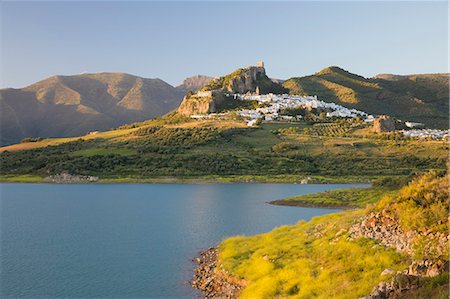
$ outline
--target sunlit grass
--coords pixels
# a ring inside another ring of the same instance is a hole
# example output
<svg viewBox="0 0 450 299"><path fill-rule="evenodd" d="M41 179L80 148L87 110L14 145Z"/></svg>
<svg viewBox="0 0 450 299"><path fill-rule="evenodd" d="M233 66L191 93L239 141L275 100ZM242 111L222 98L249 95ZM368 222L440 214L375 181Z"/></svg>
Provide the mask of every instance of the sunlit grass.
<svg viewBox="0 0 450 299"><path fill-rule="evenodd" d="M0 182L15 182L32 183L36 183L43 182L43 178L39 176L33 175L0 175Z"/></svg>
<svg viewBox="0 0 450 299"><path fill-rule="evenodd" d="M339 206L362 207L369 203L375 203L388 193L394 193L395 191L388 192L385 188L350 188L348 189L341 189L328 191L312 194L308 194L286 198L284 201L293 202L306 205L329 206Z"/></svg>
<svg viewBox="0 0 450 299"><path fill-rule="evenodd" d="M86 149L80 150L73 152L73 155L84 156L106 155L125 155L125 156L138 154L135 150L124 148L120 149L116 149L112 148L113 149L105 148L93 148L91 149Z"/></svg>
<svg viewBox="0 0 450 299"><path fill-rule="evenodd" d="M359 298L367 295L378 283L391 279L391 275L381 275L382 271L389 268L395 272L407 269L412 259L437 258L448 260L448 251L437 255L433 255L433 241L420 237L412 255L400 254L392 248L379 245L374 240L365 238L350 239L348 233L350 227L368 213L381 211L388 213L398 221L402 230L406 232L410 230L440 232L448 233L448 176L439 176L434 173L427 173L398 190L378 195L379 190L361 189L352 194L349 190L336 190L354 197L356 202L363 201L356 198L364 196L364 190L369 190L375 198L381 199L363 209L343 212L314 218L310 222L301 221L295 225L279 227L268 233L249 237L239 236L226 239L219 246L219 258L221 266L232 274L247 281L248 285L241 293L242 298L271 298L275 297L310 298ZM448 281L448 272L440 276L424 282L419 290L422 298L431 298L430 295L449 294L442 288Z"/></svg>
<svg viewBox="0 0 450 299"><path fill-rule="evenodd" d="M384 269L389 268L400 270L407 268L408 259L393 250L378 246L372 241L368 240L348 241L346 233L338 234L342 229L348 228L361 211L353 211L340 213L335 215L318 217L309 222L300 222L293 226L283 226L268 233L251 237L236 237L225 240L220 246L220 260L224 268L236 275L250 282L241 294L241 298L271 298L275 296L279 297L310 298L357 298L368 294L376 284L390 277L379 275Z"/></svg>

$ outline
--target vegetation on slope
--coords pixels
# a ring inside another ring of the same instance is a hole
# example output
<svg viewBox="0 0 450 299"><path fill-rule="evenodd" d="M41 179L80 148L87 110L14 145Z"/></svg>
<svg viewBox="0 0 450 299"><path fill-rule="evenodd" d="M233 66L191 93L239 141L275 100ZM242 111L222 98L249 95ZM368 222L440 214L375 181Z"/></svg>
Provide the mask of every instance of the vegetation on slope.
<svg viewBox="0 0 450 299"><path fill-rule="evenodd" d="M181 117L176 114L146 122L128 125L120 129L77 138L59 139L49 139L2 148L0 156L1 170L2 175L32 175L44 177L66 171L73 174L97 176L106 180L118 179L132 181L150 180L165 177L175 177L180 179L214 177L251 181L257 180L270 181L270 176L279 179L284 178L290 182L297 182L310 176L313 181L332 181L353 182L370 181L374 178L382 176L402 176L431 169L444 169L448 150L448 143L434 141L386 140L372 138L375 136L359 133L359 127L345 127L349 130L343 137L339 134L328 137L324 136L312 136L305 133L316 127L317 122L304 122L297 124L282 123L278 124L263 124L258 128L248 128L245 123L238 120L194 120Z"/></svg>
<svg viewBox="0 0 450 299"><path fill-rule="evenodd" d="M409 76L396 76L394 81L390 76L381 76L369 79L353 74L337 67L329 67L311 76L292 78L284 82L283 86L289 89L292 94L309 95L317 95L321 100L338 103L351 108L355 108L373 114L387 114L401 119L425 123L428 127L437 128L448 128L449 118L448 119L449 101L448 89L449 83L449 78L448 74L413 75Z"/></svg>
<svg viewBox="0 0 450 299"><path fill-rule="evenodd" d="M377 201L386 194L387 190L383 188L350 188L348 189L341 189L297 196L271 202L272 204L292 206L301 206L324 207L340 207L347 208L362 207L369 203L372 203Z"/></svg>
<svg viewBox="0 0 450 299"><path fill-rule="evenodd" d="M369 294L378 283L389 280L393 274L380 275L385 269L390 268L395 272L407 269L413 257L384 246L378 245L376 241L365 238L349 238L348 230L359 218L375 210L388 210L397 215L404 230L423 230L429 228L434 231L447 232L448 218L448 178L428 174L401 189L398 193L388 195L375 206L370 206L365 210L349 211L315 218L309 222L302 221L292 226L283 226L265 234L247 237L241 236L229 238L219 245L219 260L221 268L239 279L243 279L248 283L239 297L264 298L284 297L301 298L358 298ZM448 287L439 287L448 283L448 272L436 278L423 280L418 291L425 298L435 298L441 296L448 296ZM440 258L448 259L448 255ZM416 250L421 251L420 245ZM356 189L357 195L361 191Z"/></svg>
<svg viewBox="0 0 450 299"><path fill-rule="evenodd" d="M400 226L407 230L426 231L431 233L438 232L448 233L449 200L449 176L440 177L433 173L427 173L416 180L407 186L403 187L395 197L391 196L385 197L375 206L374 210L388 209L398 219Z"/></svg>
<svg viewBox="0 0 450 299"><path fill-rule="evenodd" d="M406 184L410 180L409 176L399 176L394 178L390 177L382 178L375 180L370 188L347 188L328 191L311 194L307 194L286 198L281 200L271 201L272 204L291 206L302 206L325 207L356 208L360 208L364 207L368 204L376 203L383 197L387 195L393 195L397 189Z"/></svg>

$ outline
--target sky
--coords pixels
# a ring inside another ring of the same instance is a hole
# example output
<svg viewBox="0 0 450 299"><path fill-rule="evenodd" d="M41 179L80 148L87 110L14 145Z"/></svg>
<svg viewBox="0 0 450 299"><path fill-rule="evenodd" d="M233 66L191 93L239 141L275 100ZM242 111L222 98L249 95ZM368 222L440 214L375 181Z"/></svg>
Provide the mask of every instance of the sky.
<svg viewBox="0 0 450 299"><path fill-rule="evenodd" d="M381 73L407 74L448 72L448 2L231 2L56 2L1 2L1 58L0 87L20 88L53 75L68 75L98 72L124 72L148 78L160 78L173 85L178 85L186 77L198 74L217 76L229 73L237 68L255 64L259 60L264 60L269 77L282 79L312 74L330 65L339 66L349 71L368 77Z"/></svg>

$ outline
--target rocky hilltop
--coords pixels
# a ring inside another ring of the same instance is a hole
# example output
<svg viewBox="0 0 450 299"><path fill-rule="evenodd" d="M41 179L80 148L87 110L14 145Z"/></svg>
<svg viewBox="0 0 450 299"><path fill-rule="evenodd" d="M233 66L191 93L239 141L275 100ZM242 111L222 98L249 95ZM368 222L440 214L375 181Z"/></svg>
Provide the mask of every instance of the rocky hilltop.
<svg viewBox="0 0 450 299"><path fill-rule="evenodd" d="M233 98L226 95L235 93L243 94L250 93L254 94L281 93L286 93L288 90L272 80L267 76L263 63L259 62L256 66L251 66L239 69L227 75L212 80L195 93L190 93L185 96L178 110L180 114L188 116L194 114L198 114L215 112L219 112L222 105L232 102Z"/></svg>

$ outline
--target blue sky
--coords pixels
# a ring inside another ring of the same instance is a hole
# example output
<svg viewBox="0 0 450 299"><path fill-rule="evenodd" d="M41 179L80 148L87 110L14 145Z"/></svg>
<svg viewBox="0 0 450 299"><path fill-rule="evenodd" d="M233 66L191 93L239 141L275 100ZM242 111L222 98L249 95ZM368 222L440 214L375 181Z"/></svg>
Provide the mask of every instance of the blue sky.
<svg viewBox="0 0 450 299"><path fill-rule="evenodd" d="M174 85L179 84L185 77L197 74L214 75L226 74L239 67L250 65L261 59L265 61L268 75L277 79L312 74L329 65L338 65L348 70L368 77L380 73L396 73L400 74L448 72L448 2L109 2L1 2L1 9L1 87L22 87L52 75L60 74L64 75L103 71L126 72L145 77L153 78L158 77Z"/></svg>

